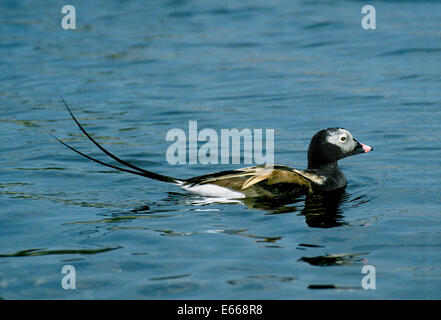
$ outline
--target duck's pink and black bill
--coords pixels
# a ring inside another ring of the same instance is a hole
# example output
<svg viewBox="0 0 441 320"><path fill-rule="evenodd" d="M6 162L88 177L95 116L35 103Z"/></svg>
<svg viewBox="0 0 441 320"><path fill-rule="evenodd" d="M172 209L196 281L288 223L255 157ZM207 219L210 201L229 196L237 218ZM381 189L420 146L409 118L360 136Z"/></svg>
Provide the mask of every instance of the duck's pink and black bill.
<svg viewBox="0 0 441 320"><path fill-rule="evenodd" d="M369 152L373 150L373 148L360 142L356 140L357 145L356 146L353 152L353 154L356 154L365 153Z"/></svg>
<svg viewBox="0 0 441 320"><path fill-rule="evenodd" d="M362 143L360 143L361 146L365 153L369 152L369 151L373 150L373 148L369 146Z"/></svg>

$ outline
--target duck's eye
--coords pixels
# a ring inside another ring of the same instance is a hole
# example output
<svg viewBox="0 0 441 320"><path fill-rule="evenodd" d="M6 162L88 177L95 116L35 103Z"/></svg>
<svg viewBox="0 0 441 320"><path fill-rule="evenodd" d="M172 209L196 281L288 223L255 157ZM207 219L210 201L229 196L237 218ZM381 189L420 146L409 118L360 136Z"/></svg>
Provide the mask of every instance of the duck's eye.
<svg viewBox="0 0 441 320"><path fill-rule="evenodd" d="M346 141L346 137L344 136L343 135L340 139L341 142L345 142Z"/></svg>

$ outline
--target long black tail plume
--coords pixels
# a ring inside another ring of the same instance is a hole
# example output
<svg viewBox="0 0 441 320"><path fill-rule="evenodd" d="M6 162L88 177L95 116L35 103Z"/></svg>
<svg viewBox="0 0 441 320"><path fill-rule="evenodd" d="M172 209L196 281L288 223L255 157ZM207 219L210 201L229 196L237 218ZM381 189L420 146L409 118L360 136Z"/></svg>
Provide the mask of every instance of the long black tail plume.
<svg viewBox="0 0 441 320"><path fill-rule="evenodd" d="M59 93L61 98L65 106L72 118L80 129L90 141L91 141L101 150L107 155L118 162L124 165L135 170L131 170L114 166L91 157L81 152L62 141L56 137L54 137L55 139L73 151L88 159L96 162L102 165L106 166L122 171L134 174L153 179L165 182L172 183L177 183L181 180L175 178L155 173L141 168L131 164L117 157L108 151L92 138L83 127L76 118L67 104L63 96Z"/></svg>

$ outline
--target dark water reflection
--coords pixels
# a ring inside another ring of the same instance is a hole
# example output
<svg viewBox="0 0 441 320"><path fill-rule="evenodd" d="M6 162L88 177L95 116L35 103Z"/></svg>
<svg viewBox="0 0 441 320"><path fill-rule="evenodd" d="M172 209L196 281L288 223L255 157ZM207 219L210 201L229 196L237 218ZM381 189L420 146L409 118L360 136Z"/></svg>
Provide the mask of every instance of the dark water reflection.
<svg viewBox="0 0 441 320"><path fill-rule="evenodd" d="M305 196L300 196L295 198L289 197L284 198L280 197L268 198L250 198L238 201L251 209L263 210L267 214L281 214L299 212L298 214L303 215L308 226L314 228L328 228L337 227L345 224L342 205L364 197L364 195L360 195L356 198L352 199L349 193L343 189L332 192L309 194Z"/></svg>
<svg viewBox="0 0 441 320"><path fill-rule="evenodd" d="M305 221L309 227L318 228L329 228L336 227L347 224L344 220L343 209L341 208L342 204L348 202L350 195L344 190L338 190L334 192L308 195L305 200L305 204L304 208L300 213L305 216Z"/></svg>
<svg viewBox="0 0 441 320"><path fill-rule="evenodd" d="M243 204L248 208L262 211L270 215L292 213L298 212L298 214L303 215L309 227L318 228L330 228L345 225L342 204L349 204L366 196L360 195L353 197L343 189L332 192L311 194L295 197L257 197L238 200L229 200L206 197L202 197L189 193L183 193L169 192L167 197L162 201L177 205L190 205L197 206L213 204L217 203L222 204L230 203L235 204ZM149 205L145 205L132 209L131 212L141 214L151 213Z"/></svg>

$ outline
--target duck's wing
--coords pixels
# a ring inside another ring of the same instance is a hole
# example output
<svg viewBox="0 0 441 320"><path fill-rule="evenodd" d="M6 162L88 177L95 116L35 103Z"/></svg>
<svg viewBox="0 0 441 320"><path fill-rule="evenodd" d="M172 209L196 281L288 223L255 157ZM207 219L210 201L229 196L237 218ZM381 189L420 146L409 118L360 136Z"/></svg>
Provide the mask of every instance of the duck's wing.
<svg viewBox="0 0 441 320"><path fill-rule="evenodd" d="M212 184L238 191L248 195L253 195L255 196L273 194L274 189L286 191L304 190L312 193L312 187L314 183L323 183L324 178L317 175L286 166L276 166L272 167L256 166L254 167L249 167L236 170L226 171L200 176L186 180L186 184L197 185Z"/></svg>

